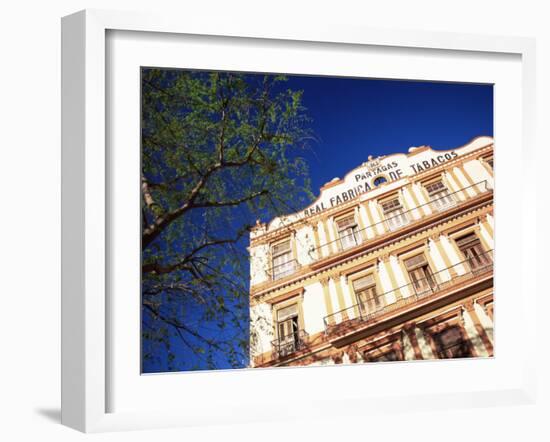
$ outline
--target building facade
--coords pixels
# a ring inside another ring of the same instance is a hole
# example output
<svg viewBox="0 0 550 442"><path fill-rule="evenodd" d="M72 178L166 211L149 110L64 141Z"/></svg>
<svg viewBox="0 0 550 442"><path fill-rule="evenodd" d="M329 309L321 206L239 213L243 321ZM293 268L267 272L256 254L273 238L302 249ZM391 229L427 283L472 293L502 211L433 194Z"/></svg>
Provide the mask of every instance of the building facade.
<svg viewBox="0 0 550 442"><path fill-rule="evenodd" d="M323 186L317 200L302 211L255 225L250 235L250 312L251 342L250 366L258 367L308 365L468 357L491 357L494 353L493 328L493 138L479 137L464 146L445 151L436 151L427 146L410 148L408 153L371 158L341 179L337 177Z"/></svg>

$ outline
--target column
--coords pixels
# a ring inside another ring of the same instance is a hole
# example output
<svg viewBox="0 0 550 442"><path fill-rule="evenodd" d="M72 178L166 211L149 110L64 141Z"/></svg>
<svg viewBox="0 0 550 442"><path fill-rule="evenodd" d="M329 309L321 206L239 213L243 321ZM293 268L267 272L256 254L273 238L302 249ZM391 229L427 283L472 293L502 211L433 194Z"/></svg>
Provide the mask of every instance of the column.
<svg viewBox="0 0 550 442"><path fill-rule="evenodd" d="M359 206L354 207L354 215L359 227L360 232L359 233L361 241L362 242L366 242L368 239L363 221L360 214Z"/></svg>
<svg viewBox="0 0 550 442"><path fill-rule="evenodd" d="M474 302L474 308L481 323L484 329L491 344L493 344L494 340L493 333L493 322L491 310L486 303L483 307L478 302Z"/></svg>
<svg viewBox="0 0 550 442"><path fill-rule="evenodd" d="M488 223L485 221L480 217L478 220L478 225L476 230L480 231L479 232L479 236L483 239L481 240L484 241L484 245L487 245L487 250L491 250L494 248L494 244L492 236L493 235L489 233L489 229L487 227Z"/></svg>
<svg viewBox="0 0 550 442"><path fill-rule="evenodd" d="M477 193L481 193L485 191L485 187L483 183L478 185L478 182L482 180L476 179L475 181L470 172L466 169L465 162L461 162L458 166L462 173L465 177L468 182L476 192ZM471 165L470 164L470 169L475 166ZM470 163L470 161L467 162Z"/></svg>
<svg viewBox="0 0 550 442"><path fill-rule="evenodd" d="M403 352L403 356L404 360L414 360L415 358L415 352L411 342L407 334L403 328L402 333Z"/></svg>
<svg viewBox="0 0 550 442"><path fill-rule="evenodd" d="M346 305L341 284L341 276L338 274L336 274L331 276L334 282L339 305L339 309L342 313L342 321L346 321L349 317L348 312L346 309Z"/></svg>
<svg viewBox="0 0 550 442"><path fill-rule="evenodd" d="M422 330L415 326L414 331L417 341L419 347L422 355L424 359L437 359L430 345L427 341Z"/></svg>
<svg viewBox="0 0 550 442"><path fill-rule="evenodd" d="M454 171L454 168L450 168L443 174L449 184L453 183L452 187L449 186L453 191L459 201L463 201L469 198L463 189L464 187L460 181L457 177Z"/></svg>
<svg viewBox="0 0 550 442"><path fill-rule="evenodd" d="M493 346L484 327L483 326L475 309L474 302L472 301L467 301L464 306L465 312L468 314L472 321L476 331L486 349L489 356L493 356Z"/></svg>
<svg viewBox="0 0 550 442"><path fill-rule="evenodd" d="M334 253L334 244L329 234L329 230L327 226L328 219L321 219L321 221L323 228L326 240L326 244L328 253L329 255Z"/></svg>
<svg viewBox="0 0 550 442"><path fill-rule="evenodd" d="M465 189L465 193L471 197L475 197L477 193L475 187L471 185L474 184L470 177L465 172L462 167L462 164L458 164L452 171L458 179L462 184ZM462 175L462 179L460 179L461 177Z"/></svg>
<svg viewBox="0 0 550 442"><path fill-rule="evenodd" d="M322 253L321 249L319 236L318 229L318 225L315 223L312 227L313 233L315 250L317 259L319 259L322 257Z"/></svg>
<svg viewBox="0 0 550 442"><path fill-rule="evenodd" d="M416 208L419 213L420 218L424 217L427 213L425 209L426 209L426 206L423 206L419 201L413 187L414 185L415 184L411 185L410 190L408 188L404 188L404 193L406 192L410 195L413 202Z"/></svg>
<svg viewBox="0 0 550 442"><path fill-rule="evenodd" d="M463 338L469 342L472 352L472 357L484 356L479 354L479 346L476 345L475 336L473 340L468 332L464 314L465 312L463 307L459 312L459 325L460 325Z"/></svg>
<svg viewBox="0 0 550 442"><path fill-rule="evenodd" d="M398 265L405 279L407 286L407 290L403 290L403 295L410 296L414 295L415 291L410 280L409 274L403 262L403 260L398 257L396 257Z"/></svg>
<svg viewBox="0 0 550 442"><path fill-rule="evenodd" d="M420 204L421 204L424 211L427 216L433 213L431 205L429 204L431 200L425 188L420 183L414 182L412 186L413 190L412 193L416 195ZM417 197L422 197L420 198Z"/></svg>
<svg viewBox="0 0 550 442"><path fill-rule="evenodd" d="M485 228L487 232L491 238L494 238L494 232L491 221L492 221L491 215L489 214L487 214L482 217L482 224Z"/></svg>
<svg viewBox="0 0 550 442"><path fill-rule="evenodd" d="M385 216L378 202L371 201L373 209L374 210L375 210L377 214L379 219L379 223L378 225L383 233L384 233L389 230L388 229L385 222L384 223L385 217Z"/></svg>
<svg viewBox="0 0 550 442"><path fill-rule="evenodd" d="M320 280L323 290L324 300L327 313L327 325L333 325L335 322L334 314L333 316L334 311L330 295L329 286L329 278L325 277Z"/></svg>
<svg viewBox="0 0 550 442"><path fill-rule="evenodd" d="M341 243L339 239L339 235L336 223L334 219L334 218L331 217L327 219L327 223L329 223L331 227L332 232L334 236L334 240L332 243L334 247L333 248L334 252L338 252L342 251L342 247Z"/></svg>
<svg viewBox="0 0 550 442"><path fill-rule="evenodd" d="M466 266L463 262L464 258L454 240L450 239L446 234L441 234L442 245L444 240L447 243L448 247L446 250L450 250L454 255L454 268L458 275L463 275L469 271L469 267ZM450 253L447 254L452 262L453 261Z"/></svg>
<svg viewBox="0 0 550 442"><path fill-rule="evenodd" d="M455 268L451 262L449 257L447 253L444 249L441 243L440 236L439 234L430 236L430 240L441 257L444 263L445 268L448 269L449 274L451 279L456 277L457 273Z"/></svg>
<svg viewBox="0 0 550 442"><path fill-rule="evenodd" d="M436 272L438 272L438 268L433 259L431 254L431 250L429 241L430 241L428 237L425 242L426 251L425 255L427 260L430 267L434 273L434 277L436 282L438 285L442 282L440 274Z"/></svg>
<svg viewBox="0 0 550 442"><path fill-rule="evenodd" d="M367 201L366 204L362 205L365 212L368 220L369 226L367 230L372 233L372 237L374 237L378 234L378 230L375 226L375 223L374 218L371 211L370 205L370 201ZM368 233L367 236L369 236Z"/></svg>
<svg viewBox="0 0 550 442"><path fill-rule="evenodd" d="M410 210L413 209L409 204L405 195L404 189L403 188L399 190L400 198L399 198L402 203L405 213L405 215L409 221L410 222L420 218L420 217L417 212L417 216L413 216L414 210ZM418 210L415 211L418 212Z"/></svg>
<svg viewBox="0 0 550 442"><path fill-rule="evenodd" d="M413 293L412 289L409 284L408 277L408 273L404 267L403 263L398 257L394 255L389 255L389 263L391 267L401 293L402 297L408 297Z"/></svg>
<svg viewBox="0 0 550 442"><path fill-rule="evenodd" d="M415 324L406 324L403 328L403 330L410 342L414 353L414 359L420 360L424 359L422 352L419 345L415 331Z"/></svg>
<svg viewBox="0 0 550 442"><path fill-rule="evenodd" d="M365 231L365 237L368 239L372 238L376 235L373 227L372 226L374 223L371 215L367 207L363 203L359 203L358 211L360 219L364 224L366 228L365 227L364 233ZM363 217L363 213L365 214Z"/></svg>
<svg viewBox="0 0 550 442"><path fill-rule="evenodd" d="M294 269L297 270L299 265L298 256L297 246L296 241L296 230L293 230L291 234L291 243L292 253L294 261Z"/></svg>
<svg viewBox="0 0 550 442"><path fill-rule="evenodd" d="M392 288L392 293L394 294L396 302L404 298L403 297L392 268L389 262L389 256L384 254L379 260L379 266L383 266L391 284Z"/></svg>
<svg viewBox="0 0 550 442"><path fill-rule="evenodd" d="M475 232L481 243L486 252L492 250L492 246L487 241L483 234L482 234L480 225L478 220L478 224L475 228Z"/></svg>

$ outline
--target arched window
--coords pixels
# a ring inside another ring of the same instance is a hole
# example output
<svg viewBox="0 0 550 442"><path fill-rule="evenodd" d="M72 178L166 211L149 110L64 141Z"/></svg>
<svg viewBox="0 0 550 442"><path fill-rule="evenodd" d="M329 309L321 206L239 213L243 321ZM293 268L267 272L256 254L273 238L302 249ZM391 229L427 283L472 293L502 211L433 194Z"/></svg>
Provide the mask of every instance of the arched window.
<svg viewBox="0 0 550 442"><path fill-rule="evenodd" d="M385 177L381 176L377 177L376 177L373 182L373 185L376 187L388 181L387 180Z"/></svg>

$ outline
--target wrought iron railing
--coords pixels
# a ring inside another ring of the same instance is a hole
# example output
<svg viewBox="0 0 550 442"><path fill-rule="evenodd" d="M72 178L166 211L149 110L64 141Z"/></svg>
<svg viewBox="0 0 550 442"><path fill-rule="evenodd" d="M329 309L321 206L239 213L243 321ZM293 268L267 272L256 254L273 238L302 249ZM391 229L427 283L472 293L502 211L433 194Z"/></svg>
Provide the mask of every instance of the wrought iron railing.
<svg viewBox="0 0 550 442"><path fill-rule="evenodd" d="M272 341L273 352L274 352L276 358L282 358L287 356L301 349L305 348L308 335L304 330L298 330L296 332Z"/></svg>
<svg viewBox="0 0 550 442"><path fill-rule="evenodd" d="M423 217L415 219L411 214L416 210L418 214L420 208L429 207L432 212L441 212L449 209L462 202L456 196L461 193L466 196L466 200L474 198L479 195L470 196L466 190L474 188L478 189L482 187L482 193L492 190L489 186L487 180L484 180L448 193L441 197L432 199L426 203L420 204L396 215L387 217L382 220L360 229L355 230L352 235L356 235L356 246L368 241L362 240L362 234L369 229L376 233L378 230L378 226L382 226L384 232L389 231L394 232L416 221L420 221ZM310 254L317 251L317 258L323 256L322 250L326 249L330 250L333 246L336 251L335 254L354 247L342 247L342 238L335 238L337 239L325 242L318 247L311 247Z"/></svg>
<svg viewBox="0 0 550 442"><path fill-rule="evenodd" d="M385 216L383 222L387 230L392 231L392 232L398 230L403 227L407 225L411 222L411 218L408 213L412 210L406 211L399 210L395 215L389 216Z"/></svg>
<svg viewBox="0 0 550 442"><path fill-rule="evenodd" d="M373 297L331 314L324 317L325 332L330 333L333 328L349 321L360 322L367 322L381 315L428 297L431 295L446 289L460 282L471 279L480 275L493 271L492 249L474 258L470 258L438 271L427 273L425 277L417 279L409 283L377 295Z"/></svg>
<svg viewBox="0 0 550 442"><path fill-rule="evenodd" d="M433 203L431 207L434 210L441 212L449 209L457 204L457 200L455 196L451 193L446 193L440 197L436 198L430 199L430 202ZM440 193L442 192L437 192Z"/></svg>

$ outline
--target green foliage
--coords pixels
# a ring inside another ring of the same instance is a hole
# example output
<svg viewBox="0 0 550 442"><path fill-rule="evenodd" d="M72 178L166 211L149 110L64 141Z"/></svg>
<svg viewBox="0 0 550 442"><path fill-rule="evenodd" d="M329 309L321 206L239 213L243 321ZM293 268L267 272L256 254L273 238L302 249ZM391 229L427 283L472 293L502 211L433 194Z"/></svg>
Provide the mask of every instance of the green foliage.
<svg viewBox="0 0 550 442"><path fill-rule="evenodd" d="M222 366L241 366L248 356L248 254L246 250L249 229L257 219L267 219L303 208L312 198L309 188L308 170L302 154L311 136L302 102L302 92L285 89L285 76L151 69L142 69L142 301L144 315L142 339L145 359L154 358L161 344L167 348L170 369L215 368L223 358ZM192 361L180 361L172 349L174 335L198 358Z"/></svg>

